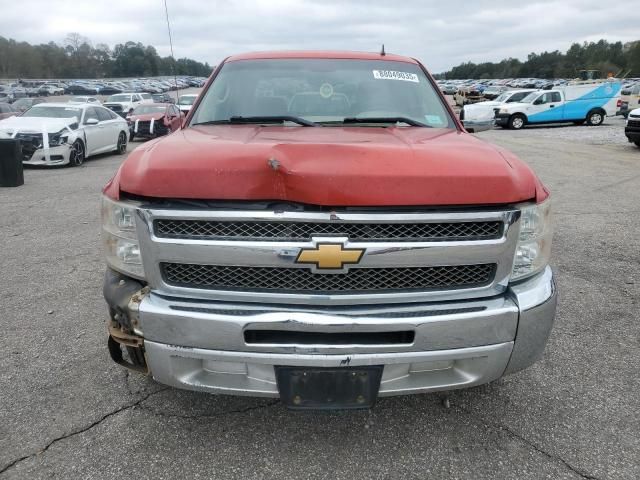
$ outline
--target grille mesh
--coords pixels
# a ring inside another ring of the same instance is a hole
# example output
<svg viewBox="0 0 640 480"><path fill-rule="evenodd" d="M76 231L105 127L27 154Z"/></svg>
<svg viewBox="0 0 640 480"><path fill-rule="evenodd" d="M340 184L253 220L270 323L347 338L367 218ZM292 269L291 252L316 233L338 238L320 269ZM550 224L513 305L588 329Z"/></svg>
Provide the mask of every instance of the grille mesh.
<svg viewBox="0 0 640 480"><path fill-rule="evenodd" d="M496 264L423 267L367 268L354 268L345 274L315 274L305 268L250 267L240 266L227 266L169 263L162 263L161 268L165 281L170 285L193 288L221 290L277 291L281 293L376 293L387 293L396 291L469 288L487 285L492 281L495 274Z"/></svg>
<svg viewBox="0 0 640 480"><path fill-rule="evenodd" d="M640 127L640 120L629 120L627 124L628 127Z"/></svg>
<svg viewBox="0 0 640 480"><path fill-rule="evenodd" d="M502 222L495 221L433 223L377 223L373 224L351 223L324 223L260 222L250 221L233 222L198 220L182 220L160 219L155 221L155 231L157 236L167 238L222 239L282 241L308 240L313 236L342 236L349 237L350 241L406 241L471 240L499 238L502 234Z"/></svg>

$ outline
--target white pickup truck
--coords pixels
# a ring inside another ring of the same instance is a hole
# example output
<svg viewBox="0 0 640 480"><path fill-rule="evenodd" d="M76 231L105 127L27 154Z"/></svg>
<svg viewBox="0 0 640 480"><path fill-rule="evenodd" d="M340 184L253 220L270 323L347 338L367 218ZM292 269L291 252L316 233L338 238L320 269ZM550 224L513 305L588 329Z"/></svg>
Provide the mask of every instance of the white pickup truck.
<svg viewBox="0 0 640 480"><path fill-rule="evenodd" d="M616 115L617 101L620 97L621 83L614 79L587 83L577 82L566 86L547 91L537 91L530 94L519 102L506 105L495 109L495 123L505 128L520 129L529 124L535 124L565 122L572 122L579 125L584 123L593 126L602 124L606 116Z"/></svg>
<svg viewBox="0 0 640 480"><path fill-rule="evenodd" d="M103 105L123 117L125 116L135 109L135 107L145 102L140 93L125 93L119 94L111 95Z"/></svg>
<svg viewBox="0 0 640 480"><path fill-rule="evenodd" d="M537 91L534 89L518 89L503 92L493 100L466 105L460 110L460 118L466 130L472 133L488 129L494 126L495 109L511 103L519 102L532 92Z"/></svg>

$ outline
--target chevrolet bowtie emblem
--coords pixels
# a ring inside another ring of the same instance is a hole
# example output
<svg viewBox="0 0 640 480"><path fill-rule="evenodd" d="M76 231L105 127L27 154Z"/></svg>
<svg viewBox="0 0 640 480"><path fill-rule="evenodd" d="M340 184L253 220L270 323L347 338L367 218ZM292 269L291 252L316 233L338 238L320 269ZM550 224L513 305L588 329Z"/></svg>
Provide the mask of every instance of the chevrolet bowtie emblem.
<svg viewBox="0 0 640 480"><path fill-rule="evenodd" d="M313 248L305 248L301 249L296 259L296 263L305 264L312 264L319 270L342 270L348 264L358 264L364 254L365 249L357 249L345 248L343 244L335 243L319 243Z"/></svg>

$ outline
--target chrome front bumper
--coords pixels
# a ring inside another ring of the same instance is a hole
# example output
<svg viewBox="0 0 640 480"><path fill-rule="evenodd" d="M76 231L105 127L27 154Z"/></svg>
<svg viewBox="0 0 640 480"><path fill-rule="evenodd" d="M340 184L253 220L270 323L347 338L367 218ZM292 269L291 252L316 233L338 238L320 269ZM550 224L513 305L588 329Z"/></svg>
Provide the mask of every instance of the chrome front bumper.
<svg viewBox="0 0 640 480"><path fill-rule="evenodd" d="M541 357L554 320L556 304L556 290L551 269L547 268L543 273L507 289L504 295L481 300L415 304L333 307L215 302L207 300L185 300L148 293L137 303L129 305L135 333L143 337L149 370L157 381L179 388L228 394L279 397L273 366L305 366L324 367L385 365L379 394L383 396L462 388L486 383L529 366ZM248 330L331 333L340 332L364 333L409 330L416 333L412 342L399 344L369 344L248 343L244 333Z"/></svg>

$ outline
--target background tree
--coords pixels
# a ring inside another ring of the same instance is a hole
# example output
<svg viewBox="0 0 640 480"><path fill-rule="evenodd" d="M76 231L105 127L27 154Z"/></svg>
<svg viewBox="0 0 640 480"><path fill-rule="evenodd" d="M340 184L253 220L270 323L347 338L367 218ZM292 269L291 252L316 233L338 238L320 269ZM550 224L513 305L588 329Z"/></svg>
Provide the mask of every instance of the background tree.
<svg viewBox="0 0 640 480"><path fill-rule="evenodd" d="M0 78L9 79L25 78L38 79L104 78L172 75L175 69L177 75L208 76L212 70L211 65L186 58L175 61L170 57L160 57L153 46L146 46L139 42L128 41L117 45L112 50L107 44L99 44L94 47L89 39L73 31L67 35L61 45L51 42L39 45L31 45L25 42L20 42L0 36Z"/></svg>
<svg viewBox="0 0 640 480"><path fill-rule="evenodd" d="M469 62L463 63L438 76L449 79L512 78L524 77L547 78L575 78L580 69L595 69L600 70L605 74L612 73L616 75L628 71L630 77L640 77L640 41L630 42L624 45L620 42L611 43L603 39L596 42L575 43L564 53L558 51L537 53L533 52L528 55L526 61L521 62L517 59L510 58L497 63L488 62L480 64L476 64Z"/></svg>

